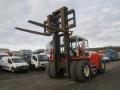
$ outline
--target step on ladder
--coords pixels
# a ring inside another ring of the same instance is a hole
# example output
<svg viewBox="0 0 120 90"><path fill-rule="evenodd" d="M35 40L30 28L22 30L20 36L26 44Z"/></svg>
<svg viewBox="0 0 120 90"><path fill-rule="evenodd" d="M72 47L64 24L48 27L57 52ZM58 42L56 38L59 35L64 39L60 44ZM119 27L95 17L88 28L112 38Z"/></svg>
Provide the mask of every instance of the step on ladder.
<svg viewBox="0 0 120 90"><path fill-rule="evenodd" d="M98 72L97 67L96 65L91 65L92 73L92 75L94 75Z"/></svg>

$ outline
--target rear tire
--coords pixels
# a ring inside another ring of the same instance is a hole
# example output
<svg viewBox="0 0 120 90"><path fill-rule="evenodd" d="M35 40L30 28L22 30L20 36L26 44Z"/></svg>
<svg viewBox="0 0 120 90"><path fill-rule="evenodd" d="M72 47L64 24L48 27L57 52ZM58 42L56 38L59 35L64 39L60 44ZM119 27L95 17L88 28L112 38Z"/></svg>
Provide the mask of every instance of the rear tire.
<svg viewBox="0 0 120 90"><path fill-rule="evenodd" d="M83 82L87 81L91 79L92 74L89 62L86 60L81 60L83 61L78 61L76 67L76 73L77 81L82 82Z"/></svg>
<svg viewBox="0 0 120 90"><path fill-rule="evenodd" d="M70 76L72 80L76 81L77 80L76 73L76 69L77 61L72 61L70 67Z"/></svg>

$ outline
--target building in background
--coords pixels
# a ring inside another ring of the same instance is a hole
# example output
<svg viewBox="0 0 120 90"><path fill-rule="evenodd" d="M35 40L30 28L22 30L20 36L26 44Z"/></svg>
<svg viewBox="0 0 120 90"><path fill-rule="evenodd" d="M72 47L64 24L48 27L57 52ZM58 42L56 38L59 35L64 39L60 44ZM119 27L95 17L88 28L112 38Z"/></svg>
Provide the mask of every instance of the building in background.
<svg viewBox="0 0 120 90"><path fill-rule="evenodd" d="M6 56L10 56L11 55L10 50L11 49L1 48L0 49L0 61L2 57Z"/></svg>

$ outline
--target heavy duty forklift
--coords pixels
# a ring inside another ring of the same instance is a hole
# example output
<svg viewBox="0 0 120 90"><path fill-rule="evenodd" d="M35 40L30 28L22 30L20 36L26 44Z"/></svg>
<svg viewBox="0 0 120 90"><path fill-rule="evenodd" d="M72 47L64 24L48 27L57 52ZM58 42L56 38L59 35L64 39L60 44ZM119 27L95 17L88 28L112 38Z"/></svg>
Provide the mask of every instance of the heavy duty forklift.
<svg viewBox="0 0 120 90"><path fill-rule="evenodd" d="M16 29L27 32L42 35L49 36L53 36L52 45L51 51L49 59L49 62L46 69L47 75L51 78L56 79L54 78L59 78L63 76L66 76L70 78L75 81L80 81L84 82L90 80L92 76L99 72L104 72L105 70L105 64L106 63L102 62L101 57L98 53L94 53L90 55L89 56L88 47L88 43L86 39L76 36L72 36L73 31L68 30L76 26L75 12L74 9L68 10L68 8L67 7L63 7L53 12L52 13L52 14L47 16L47 20L43 22L45 23L44 24L40 23L30 20L28 22L35 25L40 26L44 28L44 32L31 31L31 30L21 28L17 27L14 29Z"/></svg>

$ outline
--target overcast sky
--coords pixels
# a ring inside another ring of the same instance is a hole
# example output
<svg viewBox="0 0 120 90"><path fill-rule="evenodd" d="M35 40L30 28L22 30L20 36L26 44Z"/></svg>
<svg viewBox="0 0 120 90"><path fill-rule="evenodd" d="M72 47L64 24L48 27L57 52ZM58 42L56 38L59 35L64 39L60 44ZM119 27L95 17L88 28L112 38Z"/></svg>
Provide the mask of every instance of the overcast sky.
<svg viewBox="0 0 120 90"><path fill-rule="evenodd" d="M67 6L70 10L74 8L76 12L77 26L76 28L72 29L73 31L74 29L74 34L76 34L85 38L89 40L89 43L90 47L107 46L112 46L112 45L116 46L120 46L120 0L0 0L0 26L0 48L8 48L12 50L26 49L30 49L34 50L40 48L45 48L47 43L51 40L51 37L48 37L36 35L20 31L15 30L14 27L18 26L19 27L26 28L39 31L42 31L43 29L39 27L30 24L26 22L26 21L30 19L35 21L42 22L47 19L45 17L53 11L63 6Z"/></svg>

